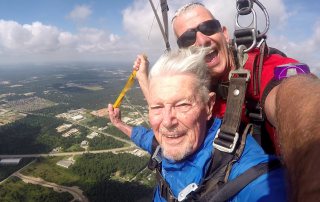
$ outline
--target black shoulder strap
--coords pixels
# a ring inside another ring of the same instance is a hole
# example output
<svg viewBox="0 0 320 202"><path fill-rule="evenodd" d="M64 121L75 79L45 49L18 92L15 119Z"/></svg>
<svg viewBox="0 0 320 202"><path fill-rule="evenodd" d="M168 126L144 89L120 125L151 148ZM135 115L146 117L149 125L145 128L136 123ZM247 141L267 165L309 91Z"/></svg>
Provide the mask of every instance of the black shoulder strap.
<svg viewBox="0 0 320 202"><path fill-rule="evenodd" d="M252 128L249 123L244 130L236 146L236 150L232 153L225 152L215 149L214 149L210 167L207 173L208 173L196 192L193 193L191 197L197 201L210 201L213 196L219 191L228 180L230 172L234 162L236 162L241 156L245 146L247 135Z"/></svg>
<svg viewBox="0 0 320 202"><path fill-rule="evenodd" d="M219 192L214 195L210 200L210 202L222 202L227 200L234 196L251 182L260 176L266 173L281 167L281 164L279 160L275 160L273 161L259 164L253 167L252 167L243 173L233 180L223 185L223 186L219 191Z"/></svg>

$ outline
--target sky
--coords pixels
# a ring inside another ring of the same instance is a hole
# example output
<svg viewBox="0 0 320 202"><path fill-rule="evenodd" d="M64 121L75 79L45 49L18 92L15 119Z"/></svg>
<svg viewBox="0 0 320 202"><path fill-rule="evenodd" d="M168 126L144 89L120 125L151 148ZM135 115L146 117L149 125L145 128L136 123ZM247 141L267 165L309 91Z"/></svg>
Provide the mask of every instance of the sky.
<svg viewBox="0 0 320 202"><path fill-rule="evenodd" d="M157 59L165 50L165 45L159 28L148 0L56 0L0 0L0 64L48 63L57 62L121 62L132 63L138 53L145 53L151 58L151 62ZM316 0L260 0L267 10L270 18L270 27L267 40L269 46L275 47L284 52L289 56L308 64L316 75L320 76L320 13L320 3ZM235 0L199 0L211 10L216 18L229 29L229 33L232 37L235 26L236 13ZM192 0L168 0L169 12L169 22L177 9ZM264 18L259 9L255 7L258 15L257 21L259 30L264 30L265 24ZM177 48L174 36L169 23L169 34L170 43L173 49ZM159 0L153 0L155 7L159 10ZM242 18L241 22L247 20Z"/></svg>

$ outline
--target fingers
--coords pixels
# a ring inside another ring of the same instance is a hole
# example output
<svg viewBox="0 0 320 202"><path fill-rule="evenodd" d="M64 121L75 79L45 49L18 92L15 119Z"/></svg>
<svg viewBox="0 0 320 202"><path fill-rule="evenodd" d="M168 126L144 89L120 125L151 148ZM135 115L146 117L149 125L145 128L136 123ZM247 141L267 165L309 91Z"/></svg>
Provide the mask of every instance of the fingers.
<svg viewBox="0 0 320 202"><path fill-rule="evenodd" d="M137 71L138 71L141 63L141 60L138 56L134 62L133 69Z"/></svg>
<svg viewBox="0 0 320 202"><path fill-rule="evenodd" d="M140 54L140 56L139 54L134 62L133 69L138 71L139 69L143 69L144 72L146 68L147 69L149 65L148 57L144 54Z"/></svg>
<svg viewBox="0 0 320 202"><path fill-rule="evenodd" d="M121 121L120 114L120 109L118 108L113 108L113 105L112 104L108 104L108 109L109 117L110 121L114 124L119 123L117 122Z"/></svg>
<svg viewBox="0 0 320 202"><path fill-rule="evenodd" d="M109 114L113 113L113 105L112 104L108 104L108 110Z"/></svg>
<svg viewBox="0 0 320 202"><path fill-rule="evenodd" d="M113 104L108 104L108 112L109 118L112 122L112 117L114 117L114 109L112 105Z"/></svg>

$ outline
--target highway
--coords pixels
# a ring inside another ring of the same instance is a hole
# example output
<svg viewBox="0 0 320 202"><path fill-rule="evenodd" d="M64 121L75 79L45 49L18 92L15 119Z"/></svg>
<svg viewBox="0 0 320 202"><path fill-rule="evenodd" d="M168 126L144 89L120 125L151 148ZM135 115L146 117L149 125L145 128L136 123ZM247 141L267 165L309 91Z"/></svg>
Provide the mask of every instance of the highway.
<svg viewBox="0 0 320 202"><path fill-rule="evenodd" d="M111 152L115 153L127 150L134 148L134 147L132 144L131 146L119 148L104 150L87 151L73 152L65 152L57 153L39 154L25 154L7 155L0 155L0 158L18 158L35 157L42 157L59 156L64 156L81 155L87 153L104 153Z"/></svg>

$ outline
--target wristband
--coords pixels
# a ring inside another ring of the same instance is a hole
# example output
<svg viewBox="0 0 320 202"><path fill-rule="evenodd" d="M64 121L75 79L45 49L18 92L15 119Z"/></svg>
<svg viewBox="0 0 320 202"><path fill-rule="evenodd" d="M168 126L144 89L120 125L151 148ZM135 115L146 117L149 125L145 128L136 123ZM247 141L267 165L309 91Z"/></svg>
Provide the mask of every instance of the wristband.
<svg viewBox="0 0 320 202"><path fill-rule="evenodd" d="M277 80L282 80L282 79L290 77L295 75L302 74L308 74L310 73L310 69L309 69L308 65L307 65L303 63L292 63L288 64L282 65L276 67L274 70L274 79Z"/></svg>

